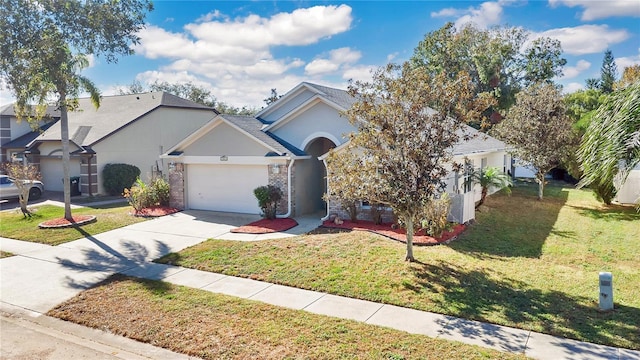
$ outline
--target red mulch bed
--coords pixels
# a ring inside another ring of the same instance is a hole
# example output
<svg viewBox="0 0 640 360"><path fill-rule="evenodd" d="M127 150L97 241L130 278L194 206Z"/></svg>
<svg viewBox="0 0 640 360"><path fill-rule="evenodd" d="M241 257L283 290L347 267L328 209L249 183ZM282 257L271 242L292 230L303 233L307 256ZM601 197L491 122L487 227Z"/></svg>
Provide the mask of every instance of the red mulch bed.
<svg viewBox="0 0 640 360"><path fill-rule="evenodd" d="M134 213L134 216L143 217L159 217L175 213L179 211L178 209L172 207L164 206L154 206L152 207L148 207Z"/></svg>
<svg viewBox="0 0 640 360"><path fill-rule="evenodd" d="M351 230L367 231L382 235L391 239L405 243L406 243L406 229L393 229L391 223L385 223L377 225L370 221L363 221L353 222L345 220L343 224L338 225L331 221L328 220L323 222L323 227L344 229ZM414 234L413 243L414 245L423 246L436 245L451 242L461 233L465 230L465 225L461 224L457 224L451 231L445 231L440 238L434 238L424 233L424 229Z"/></svg>
<svg viewBox="0 0 640 360"><path fill-rule="evenodd" d="M272 220L267 219L263 219L237 228L231 229L230 232L235 233L258 234L262 234L278 232L285 231L294 227L299 224L293 219L289 218L277 218Z"/></svg>
<svg viewBox="0 0 640 360"><path fill-rule="evenodd" d="M96 217L92 215L72 215L72 221L62 218L51 219L43 222L38 225L41 228L63 228L82 225L96 221Z"/></svg>

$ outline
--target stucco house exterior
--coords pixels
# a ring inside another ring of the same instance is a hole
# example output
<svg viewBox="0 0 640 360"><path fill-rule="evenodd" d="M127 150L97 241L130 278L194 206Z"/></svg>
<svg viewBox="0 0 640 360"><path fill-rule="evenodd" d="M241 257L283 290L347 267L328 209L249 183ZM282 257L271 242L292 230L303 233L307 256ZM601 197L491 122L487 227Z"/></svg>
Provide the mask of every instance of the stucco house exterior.
<svg viewBox="0 0 640 360"><path fill-rule="evenodd" d="M87 195L103 194L102 177L102 170L105 165L111 163L124 163L137 166L141 171L141 178L146 181L154 174L166 173L166 166L159 157L167 149L173 146L189 134L198 129L217 114L214 109L164 92L152 92L150 93L102 97L100 106L97 110L88 98L79 99L77 110L68 113L71 160L70 167L70 176L80 177L80 192ZM61 158L62 154L60 125L58 121L26 145L27 161L39 165L46 190L63 191Z"/></svg>
<svg viewBox="0 0 640 360"><path fill-rule="evenodd" d="M280 187L284 194L278 213L282 217L315 214L324 218L331 213L341 213L340 205L330 200L328 204L323 199L327 186L331 186L331 179L327 179L326 165L323 160L329 151L344 144L348 139L346 135L357 130L340 114L356 101L344 90L303 82L254 116L234 116L219 114L205 125L166 151L161 157L169 164L172 205L184 209L196 209L260 214L253 191L256 187L269 184ZM475 167L495 166L506 170L511 161L505 152L505 144L491 137L481 135L469 141L458 144L453 150L457 159L465 159ZM463 223L474 218L473 205L480 196L479 188L472 186L465 188L464 177L451 173L447 190L457 197L459 212L454 219Z"/></svg>

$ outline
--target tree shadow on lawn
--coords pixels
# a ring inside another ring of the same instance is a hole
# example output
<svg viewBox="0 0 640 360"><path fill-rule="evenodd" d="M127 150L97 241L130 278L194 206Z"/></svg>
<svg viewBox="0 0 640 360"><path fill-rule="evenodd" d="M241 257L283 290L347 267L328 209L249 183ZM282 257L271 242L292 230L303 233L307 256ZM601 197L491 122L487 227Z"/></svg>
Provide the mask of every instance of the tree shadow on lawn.
<svg viewBox="0 0 640 360"><path fill-rule="evenodd" d="M570 207L578 210L580 214L595 220L603 220L607 222L628 221L636 221L640 220L640 213L636 211L633 206L613 205L609 205L604 208L589 208L569 205Z"/></svg>
<svg viewBox="0 0 640 360"><path fill-rule="evenodd" d="M77 230L89 241L97 246L100 250L90 247L82 248L82 259L68 259L56 257L57 261L64 266L71 268L112 274L121 273L128 275L158 280L167 276L168 265L156 264L151 262L151 257L156 258L171 252L167 245L157 240L153 244L154 249L150 251L149 246L131 240L125 241L119 240L120 249L116 249L88 233L80 227L76 226ZM100 282L93 280L79 280L67 276L65 280L67 286L76 289L86 289L95 286Z"/></svg>
<svg viewBox="0 0 640 360"><path fill-rule="evenodd" d="M513 196L497 195L487 198L486 202L476 214L476 221L455 241L447 245L453 249L479 258L496 257L518 257L539 258L542 252L542 247L550 234L554 234L564 237L575 237L575 233L568 231L559 231L553 229L560 211L566 203L568 198L568 191L560 187L551 187L545 191L545 198L541 201L537 200L537 193L533 192L532 186L521 186L513 189Z"/></svg>
<svg viewBox="0 0 640 360"><path fill-rule="evenodd" d="M404 283L405 288L418 294L424 292L439 292L444 296L435 302L448 314L474 320L492 322L508 322L512 326L574 339L608 345L622 346L627 348L640 349L640 309L616 304L613 312L602 312L598 310L597 295L597 284L594 284L594 298L572 297L558 291L544 291L530 287L524 282L506 277L490 270L465 270L452 263L443 262L436 265L417 263L412 268L416 281L412 283Z"/></svg>

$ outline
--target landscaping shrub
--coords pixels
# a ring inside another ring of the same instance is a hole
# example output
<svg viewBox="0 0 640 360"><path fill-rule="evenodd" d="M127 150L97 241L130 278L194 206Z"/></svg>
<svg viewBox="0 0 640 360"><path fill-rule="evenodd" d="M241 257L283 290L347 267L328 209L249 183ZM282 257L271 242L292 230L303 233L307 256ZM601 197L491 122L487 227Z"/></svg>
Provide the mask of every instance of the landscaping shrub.
<svg viewBox="0 0 640 360"><path fill-rule="evenodd" d="M423 211L423 216L424 218L421 223L427 234L436 238L440 237L442 234L450 225L447 219L448 214L450 210L451 201L448 194L444 192L439 199L433 199L427 203Z"/></svg>
<svg viewBox="0 0 640 360"><path fill-rule="evenodd" d="M106 164L102 171L103 183L106 191L111 195L118 195L123 193L124 189L131 187L140 175L140 169L134 165L126 164Z"/></svg>
<svg viewBox="0 0 640 360"><path fill-rule="evenodd" d="M380 204L371 203L370 206L370 214L373 222L377 225L378 225L382 224L383 218L383 216L386 210L386 208L384 205Z"/></svg>
<svg viewBox="0 0 640 360"><path fill-rule="evenodd" d="M259 206L263 212L263 216L267 219L275 219L277 211L277 206L283 195L283 194L280 188L270 185L265 186L261 186L255 189L254 190L254 194L258 201Z"/></svg>
<svg viewBox="0 0 640 360"><path fill-rule="evenodd" d="M145 208L156 206L169 206L169 185L167 181L162 178L155 178L148 184L144 183L140 178L137 178L134 185L130 188L123 191L123 195L131 206L138 212Z"/></svg>

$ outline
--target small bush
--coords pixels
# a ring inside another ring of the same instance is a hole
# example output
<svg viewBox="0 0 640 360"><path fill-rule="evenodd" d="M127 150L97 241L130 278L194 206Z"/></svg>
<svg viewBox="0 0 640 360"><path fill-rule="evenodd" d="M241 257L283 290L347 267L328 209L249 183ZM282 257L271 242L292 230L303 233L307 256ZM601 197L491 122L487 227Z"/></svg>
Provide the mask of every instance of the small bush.
<svg viewBox="0 0 640 360"><path fill-rule="evenodd" d="M370 206L370 214L373 222L377 225L378 225L382 224L383 220L383 215L385 214L386 210L386 209L385 205L375 203L371 203Z"/></svg>
<svg viewBox="0 0 640 360"><path fill-rule="evenodd" d="M283 194L280 188L270 185L265 186L261 186L255 189L254 190L254 194L258 201L259 206L263 212L263 216L267 219L275 219L277 212L277 206L283 195Z"/></svg>
<svg viewBox="0 0 640 360"><path fill-rule="evenodd" d="M104 187L108 194L113 195L123 194L124 189L131 187L140 175L140 169L134 165L124 164L106 164L102 171L103 183Z"/></svg>
<svg viewBox="0 0 640 360"><path fill-rule="evenodd" d="M440 237L444 231L448 229L450 225L447 219L448 214L450 210L451 201L448 194L444 193L439 199L433 199L427 203L423 211L423 219L421 223L427 234L436 238Z"/></svg>
<svg viewBox="0 0 640 360"><path fill-rule="evenodd" d="M140 178L137 178L134 185L130 188L123 191L123 195L136 212L140 212L142 209L157 206L168 206L169 202L169 184L162 178L153 179L149 184L144 183Z"/></svg>

